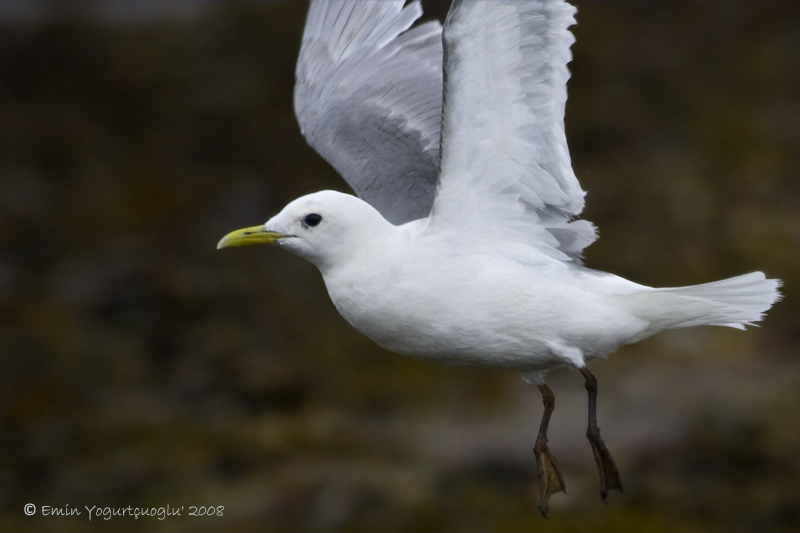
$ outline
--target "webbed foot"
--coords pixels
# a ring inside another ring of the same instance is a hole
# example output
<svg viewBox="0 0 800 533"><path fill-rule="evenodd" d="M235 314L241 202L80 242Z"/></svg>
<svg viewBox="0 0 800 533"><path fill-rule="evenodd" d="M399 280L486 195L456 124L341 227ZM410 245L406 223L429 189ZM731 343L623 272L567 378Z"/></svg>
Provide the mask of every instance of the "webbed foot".
<svg viewBox="0 0 800 533"><path fill-rule="evenodd" d="M610 490L618 490L622 492L623 488L619 473L614 460L601 437L596 418L597 381L594 375L585 367L580 369L585 378L585 387L588 393L588 426L586 435L591 445L600 478L601 498L605 503Z"/></svg>
<svg viewBox="0 0 800 533"><path fill-rule="evenodd" d="M547 434L550 417L554 408L554 395L548 386L541 383L538 387L541 391L545 410L543 414L538 435L533 449L536 461L539 486L539 493L538 508L543 517L547 518L548 510L548 504L550 496L558 492L565 492L565 484L556 459L547 446Z"/></svg>
<svg viewBox="0 0 800 533"><path fill-rule="evenodd" d="M546 439L540 440L538 438L533 451L536 459L539 487L538 510L544 518L547 518L548 512L548 503L551 495L560 492L566 492L565 488L565 484L556 459L550 451L546 443Z"/></svg>

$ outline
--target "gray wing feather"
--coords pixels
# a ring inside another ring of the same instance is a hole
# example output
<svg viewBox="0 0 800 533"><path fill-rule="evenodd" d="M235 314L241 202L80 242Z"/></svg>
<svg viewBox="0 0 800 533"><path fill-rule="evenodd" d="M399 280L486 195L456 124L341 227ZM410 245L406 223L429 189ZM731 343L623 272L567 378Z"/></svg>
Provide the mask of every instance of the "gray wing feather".
<svg viewBox="0 0 800 533"><path fill-rule="evenodd" d="M310 145L333 166L361 198L372 205L390 222L397 225L429 215L435 193L438 165L442 91L442 59L441 26L436 20L408 29L423 13L418 1L403 7L404 0L372 2L315 0L310 6L297 65L294 98L295 112L303 134Z"/></svg>

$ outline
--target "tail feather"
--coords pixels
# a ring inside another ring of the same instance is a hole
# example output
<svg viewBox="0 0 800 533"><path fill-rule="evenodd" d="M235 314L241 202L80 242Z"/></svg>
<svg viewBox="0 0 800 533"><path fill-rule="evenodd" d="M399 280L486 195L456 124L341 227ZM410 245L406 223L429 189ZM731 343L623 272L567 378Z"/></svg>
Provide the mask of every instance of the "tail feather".
<svg viewBox="0 0 800 533"><path fill-rule="evenodd" d="M782 297L778 289L782 281L775 279L767 279L761 271L747 274L723 280L692 286L655 289L626 296L632 313L650 322L649 334L668 329L706 325L723 326L742 329L762 320L766 311Z"/></svg>

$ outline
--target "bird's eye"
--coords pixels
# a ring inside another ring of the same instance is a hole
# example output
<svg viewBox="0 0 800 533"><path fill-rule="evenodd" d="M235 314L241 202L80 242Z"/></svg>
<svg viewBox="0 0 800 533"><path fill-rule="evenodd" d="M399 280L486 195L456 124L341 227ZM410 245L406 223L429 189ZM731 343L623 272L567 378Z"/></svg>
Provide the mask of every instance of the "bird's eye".
<svg viewBox="0 0 800 533"><path fill-rule="evenodd" d="M312 213L305 216L303 220L305 225L310 227L314 227L318 225L322 220L322 216L316 213Z"/></svg>

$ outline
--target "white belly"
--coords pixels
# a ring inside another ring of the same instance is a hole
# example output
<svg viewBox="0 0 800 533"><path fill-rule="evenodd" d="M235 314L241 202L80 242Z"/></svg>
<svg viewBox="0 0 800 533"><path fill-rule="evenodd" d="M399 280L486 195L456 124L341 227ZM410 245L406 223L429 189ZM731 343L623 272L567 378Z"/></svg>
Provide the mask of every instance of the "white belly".
<svg viewBox="0 0 800 533"><path fill-rule="evenodd" d="M513 262L498 265L494 258L483 260L479 257L459 269L413 272L401 263L393 263L380 270L373 268L351 276L347 271L325 276L329 294L340 313L355 328L386 349L398 353L452 364L503 367L524 370L538 370L568 363L554 346L578 348L585 357L599 357L608 354L644 328L645 324L629 315L613 298L585 291L577 281L571 283L564 277L573 275L569 268L537 269L535 273Z"/></svg>

